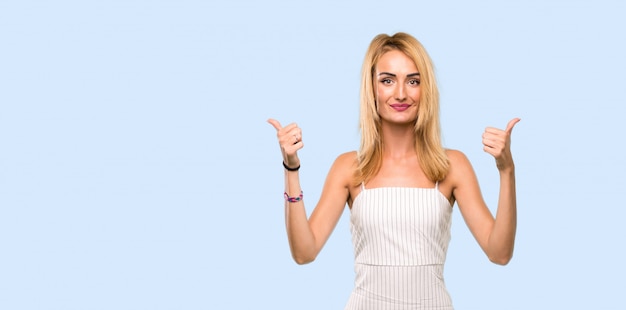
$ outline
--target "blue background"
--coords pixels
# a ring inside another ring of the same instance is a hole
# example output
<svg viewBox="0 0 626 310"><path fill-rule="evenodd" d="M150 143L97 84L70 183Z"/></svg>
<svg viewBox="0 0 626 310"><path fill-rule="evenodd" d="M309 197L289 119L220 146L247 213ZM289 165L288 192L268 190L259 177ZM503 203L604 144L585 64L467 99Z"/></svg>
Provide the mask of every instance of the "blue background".
<svg viewBox="0 0 626 310"><path fill-rule="evenodd" d="M512 134L517 171L519 222L515 257L507 267L492 265L477 245L456 209L445 275L456 309L622 309L626 256L623 252L624 226L624 132L622 112L626 97L625 2L616 1L317 1L304 3L272 1L4 1L0 2L0 309L343 309L353 285L353 262L347 211L315 263L299 267L291 260L285 234L283 208L283 171L274 129L265 121L272 116L285 124L296 121L304 130L301 177L308 212L318 199L328 169L338 154L358 148L358 92L361 63L370 40L378 33L410 32L424 44L435 63L441 93L444 146L461 150L473 161L487 203L495 211L499 178L492 158L482 151L481 134L486 126L504 127L513 116L522 118Z"/></svg>

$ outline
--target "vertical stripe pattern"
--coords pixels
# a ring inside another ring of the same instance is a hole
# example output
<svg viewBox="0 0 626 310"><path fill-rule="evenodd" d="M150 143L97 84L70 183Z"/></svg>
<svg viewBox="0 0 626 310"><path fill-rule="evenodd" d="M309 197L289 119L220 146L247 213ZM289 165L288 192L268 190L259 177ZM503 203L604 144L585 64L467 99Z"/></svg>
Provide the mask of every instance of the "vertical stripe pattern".
<svg viewBox="0 0 626 310"><path fill-rule="evenodd" d="M363 189L354 201L351 211L351 228L355 259L355 287L345 310L388 309L452 309L452 304L444 283L443 271L450 235L452 208L445 196L436 188L382 187L384 188Z"/></svg>

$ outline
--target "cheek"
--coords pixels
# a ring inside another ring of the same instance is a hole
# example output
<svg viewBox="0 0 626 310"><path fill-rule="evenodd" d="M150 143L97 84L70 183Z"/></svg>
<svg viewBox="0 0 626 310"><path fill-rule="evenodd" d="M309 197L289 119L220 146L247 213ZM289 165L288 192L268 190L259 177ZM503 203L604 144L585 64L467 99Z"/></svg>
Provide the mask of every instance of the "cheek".
<svg viewBox="0 0 626 310"><path fill-rule="evenodd" d="M377 101L383 101L383 102L388 98L389 98L391 92L389 89L383 88L377 88L376 93Z"/></svg>
<svg viewBox="0 0 626 310"><path fill-rule="evenodd" d="M416 101L420 101L419 100L421 96L421 92L419 88L417 88L411 93L411 97Z"/></svg>

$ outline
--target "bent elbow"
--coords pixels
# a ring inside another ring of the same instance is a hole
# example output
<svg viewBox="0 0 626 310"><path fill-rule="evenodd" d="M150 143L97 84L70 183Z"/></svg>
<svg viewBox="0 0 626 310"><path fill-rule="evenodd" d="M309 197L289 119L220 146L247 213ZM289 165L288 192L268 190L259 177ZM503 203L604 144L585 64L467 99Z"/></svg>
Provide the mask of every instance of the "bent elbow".
<svg viewBox="0 0 626 310"><path fill-rule="evenodd" d="M303 265L308 264L314 261L315 257L296 256L293 256L294 261L299 265Z"/></svg>
<svg viewBox="0 0 626 310"><path fill-rule="evenodd" d="M498 265L504 266L508 264L510 262L511 258L502 258L498 259L490 259L491 262Z"/></svg>
<svg viewBox="0 0 626 310"><path fill-rule="evenodd" d="M311 251L292 251L292 257L295 262L299 265L303 265L308 264L314 261L316 257L315 253Z"/></svg>
<svg viewBox="0 0 626 310"><path fill-rule="evenodd" d="M503 266L507 265L511 260L512 258L512 253L509 254L496 256L490 256L489 259L492 263Z"/></svg>
<svg viewBox="0 0 626 310"><path fill-rule="evenodd" d="M292 244L291 247L291 255L294 261L299 265L303 265L308 264L314 261L319 251L312 246L308 247L297 247Z"/></svg>

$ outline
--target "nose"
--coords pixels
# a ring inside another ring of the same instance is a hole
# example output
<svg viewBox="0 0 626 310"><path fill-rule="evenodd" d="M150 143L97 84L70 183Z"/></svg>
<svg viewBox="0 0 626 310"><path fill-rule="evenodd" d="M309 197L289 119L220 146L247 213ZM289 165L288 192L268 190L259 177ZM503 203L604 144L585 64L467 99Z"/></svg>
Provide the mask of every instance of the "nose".
<svg viewBox="0 0 626 310"><path fill-rule="evenodd" d="M398 83L394 94L396 100L400 101L404 101L406 98L406 94L405 85L402 83Z"/></svg>

